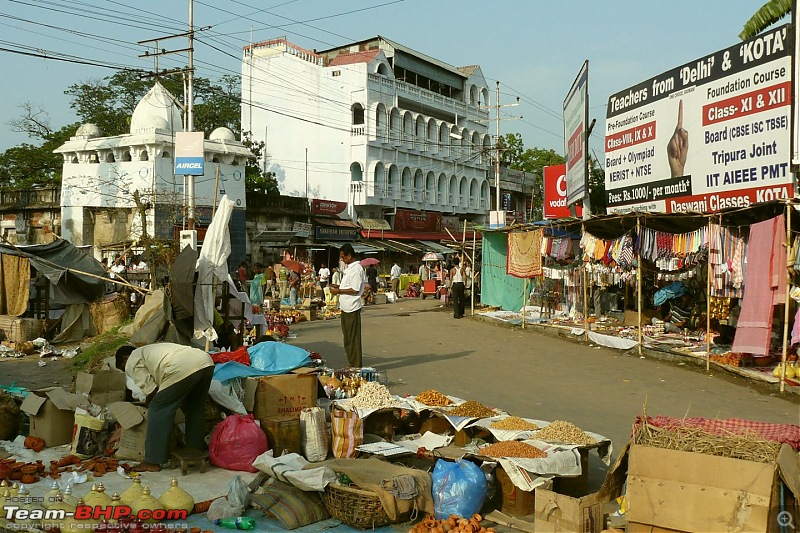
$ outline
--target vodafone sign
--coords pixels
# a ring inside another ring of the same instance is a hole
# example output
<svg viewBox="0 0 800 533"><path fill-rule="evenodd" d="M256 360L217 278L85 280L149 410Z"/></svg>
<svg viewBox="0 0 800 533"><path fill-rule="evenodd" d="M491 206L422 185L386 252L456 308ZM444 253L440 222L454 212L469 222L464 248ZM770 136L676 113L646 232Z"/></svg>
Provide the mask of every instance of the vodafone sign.
<svg viewBox="0 0 800 533"><path fill-rule="evenodd" d="M543 170L544 178L543 214L545 219L564 218L571 216L567 203L566 164L551 166L545 166ZM582 208L579 204L576 211L577 216L582 216Z"/></svg>

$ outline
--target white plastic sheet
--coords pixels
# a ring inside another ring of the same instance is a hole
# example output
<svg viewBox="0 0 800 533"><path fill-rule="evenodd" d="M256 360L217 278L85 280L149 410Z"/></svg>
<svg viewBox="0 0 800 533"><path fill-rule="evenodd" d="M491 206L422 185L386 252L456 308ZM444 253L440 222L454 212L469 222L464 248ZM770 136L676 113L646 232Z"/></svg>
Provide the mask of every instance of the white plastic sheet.
<svg viewBox="0 0 800 533"><path fill-rule="evenodd" d="M217 335L213 327L214 317L213 308L214 304L213 283L214 277L222 283L229 277L227 259L231 252L229 225L234 203L224 194L220 201L219 206L206 233L201 251L198 258L197 266L198 278L194 304L194 336L198 339L204 338L213 341L217 339Z"/></svg>

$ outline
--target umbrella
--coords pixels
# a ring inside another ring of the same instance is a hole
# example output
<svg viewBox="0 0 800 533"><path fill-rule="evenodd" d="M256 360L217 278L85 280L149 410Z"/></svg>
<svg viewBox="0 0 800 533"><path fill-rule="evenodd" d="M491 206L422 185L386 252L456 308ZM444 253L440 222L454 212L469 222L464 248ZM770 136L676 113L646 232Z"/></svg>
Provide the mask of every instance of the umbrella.
<svg viewBox="0 0 800 533"><path fill-rule="evenodd" d="M422 261L426 262L433 261L433 262L438 261L443 261L445 257L441 254L433 252L428 252L423 256Z"/></svg>
<svg viewBox="0 0 800 533"><path fill-rule="evenodd" d="M371 258L366 258L360 261L361 265L367 267L365 266L380 264L380 260L379 259L370 257Z"/></svg>
<svg viewBox="0 0 800 533"><path fill-rule="evenodd" d="M281 264L288 269L298 273L302 273L304 269L304 265L302 263L292 260L282 260Z"/></svg>

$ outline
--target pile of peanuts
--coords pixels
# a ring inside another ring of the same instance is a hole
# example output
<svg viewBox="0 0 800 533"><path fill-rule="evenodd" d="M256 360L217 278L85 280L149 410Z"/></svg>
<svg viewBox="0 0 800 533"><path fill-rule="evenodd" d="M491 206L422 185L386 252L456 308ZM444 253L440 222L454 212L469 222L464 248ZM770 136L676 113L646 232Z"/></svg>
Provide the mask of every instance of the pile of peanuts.
<svg viewBox="0 0 800 533"><path fill-rule="evenodd" d="M467 401L462 404L457 406L448 412L447 414L460 417L477 418L486 418L494 415L495 412L476 401Z"/></svg>
<svg viewBox="0 0 800 533"><path fill-rule="evenodd" d="M432 390L427 390L420 393L416 396L416 401L429 406L447 406L453 403L450 399L438 391L431 389Z"/></svg>
<svg viewBox="0 0 800 533"><path fill-rule="evenodd" d="M522 431L531 430L536 430L541 429L535 424L527 421L519 417L513 416L508 417L494 422L489 426L493 429Z"/></svg>
<svg viewBox="0 0 800 533"><path fill-rule="evenodd" d="M569 422L557 420L552 423L534 435L535 439L547 442L554 442L579 445L592 445L598 441L584 432L580 428Z"/></svg>
<svg viewBox="0 0 800 533"><path fill-rule="evenodd" d="M377 382L363 382L358 391L351 404L355 408L369 409L376 408L388 408L395 407L397 403L387 388L383 385Z"/></svg>
<svg viewBox="0 0 800 533"><path fill-rule="evenodd" d="M490 457L501 458L505 457L528 458L542 458L547 457L547 453L532 445L517 441L501 441L487 446L480 449L480 453Z"/></svg>

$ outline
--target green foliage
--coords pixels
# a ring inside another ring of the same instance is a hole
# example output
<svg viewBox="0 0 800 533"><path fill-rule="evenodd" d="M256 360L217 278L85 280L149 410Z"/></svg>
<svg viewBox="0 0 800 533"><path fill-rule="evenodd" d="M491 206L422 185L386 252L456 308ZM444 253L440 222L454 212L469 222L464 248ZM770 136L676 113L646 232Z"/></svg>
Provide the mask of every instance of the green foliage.
<svg viewBox="0 0 800 533"><path fill-rule="evenodd" d="M255 159L248 159L245 169L245 187L247 193L260 193L271 196L274 195L280 195L278 184L275 173L263 170L261 165L265 157L268 161L268 155L265 151L265 143L262 141L254 141L250 132L246 132L242 142L254 155Z"/></svg>
<svg viewBox="0 0 800 533"><path fill-rule="evenodd" d="M75 373L83 371L95 371L101 368L103 360L115 354L118 348L128 343L130 337L119 332L120 327L116 327L110 331L96 337L91 340L91 345L86 349L80 352L72 361L72 366L71 370Z"/></svg>
<svg viewBox="0 0 800 533"><path fill-rule="evenodd" d="M782 19L792 11L792 0L769 0L744 24L742 32L739 35L740 39L747 40L755 36Z"/></svg>
<svg viewBox="0 0 800 533"><path fill-rule="evenodd" d="M11 148L0 154L0 186L10 188L27 188L35 185L39 186L58 185L61 179L63 160L61 155L52 152L66 141L76 132L78 124L72 124L53 132L42 132L41 145L25 143Z"/></svg>

